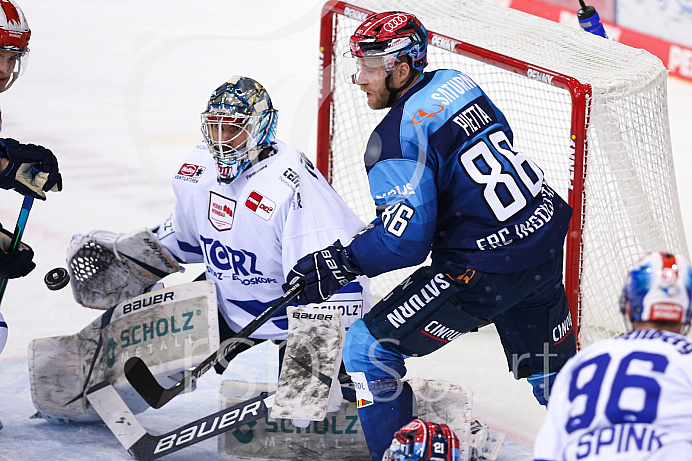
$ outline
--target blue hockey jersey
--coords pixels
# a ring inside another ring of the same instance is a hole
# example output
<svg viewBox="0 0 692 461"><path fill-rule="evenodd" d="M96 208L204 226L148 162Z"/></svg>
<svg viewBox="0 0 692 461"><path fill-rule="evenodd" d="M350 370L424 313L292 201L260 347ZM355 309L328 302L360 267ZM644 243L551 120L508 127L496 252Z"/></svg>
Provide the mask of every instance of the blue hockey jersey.
<svg viewBox="0 0 692 461"><path fill-rule="evenodd" d="M370 277L392 270L422 263L431 251L433 262L446 262L486 272L508 273L536 266L561 253L571 214L571 207L549 187L540 168L526 155L513 149L513 133L503 114L468 76L456 70L439 70L426 74L397 101L371 135L365 153L365 164L372 196L378 208L378 216L372 223L372 228L356 237L347 250L354 263Z"/></svg>

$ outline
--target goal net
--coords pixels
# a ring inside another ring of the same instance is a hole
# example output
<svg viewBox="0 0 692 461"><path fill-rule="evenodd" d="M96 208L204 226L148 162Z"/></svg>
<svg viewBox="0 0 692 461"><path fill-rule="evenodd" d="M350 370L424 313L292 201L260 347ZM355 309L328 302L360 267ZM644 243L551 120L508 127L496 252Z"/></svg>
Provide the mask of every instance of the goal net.
<svg viewBox="0 0 692 461"><path fill-rule="evenodd" d="M321 25L317 165L364 221L370 222L376 215L362 158L369 135L386 111L371 111L361 90L343 80L341 59L357 26L372 12L398 10L415 14L429 31L428 70L451 67L465 73L478 83L506 116L514 131L514 148L527 154L542 168L549 184L573 207L573 216L565 246L565 285L580 346L624 332L626 326L616 306L627 269L648 250L687 253L672 159L667 102L667 72L659 59L644 50L636 49L576 29L480 0L459 0L452 2L436 0L358 0L351 3L331 1L324 5ZM372 282L373 294L382 297L412 270L408 268L379 276Z"/></svg>

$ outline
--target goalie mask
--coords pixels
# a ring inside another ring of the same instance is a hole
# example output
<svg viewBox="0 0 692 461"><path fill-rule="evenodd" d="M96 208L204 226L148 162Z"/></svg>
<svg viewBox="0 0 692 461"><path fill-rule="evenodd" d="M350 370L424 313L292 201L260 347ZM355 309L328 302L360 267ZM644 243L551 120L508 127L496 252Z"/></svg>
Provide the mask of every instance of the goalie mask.
<svg viewBox="0 0 692 461"><path fill-rule="evenodd" d="M0 65L4 69L0 74L0 92L7 90L16 80L25 68L29 50L29 41L31 34L27 21L20 7L12 0L0 0Z"/></svg>
<svg viewBox="0 0 692 461"><path fill-rule="evenodd" d="M394 70L397 59L406 56L410 57L412 68L421 73L427 64L427 43L428 33L420 21L413 15L398 11L390 11L371 15L358 27L350 39L350 50L344 54L344 70L346 81L350 83L357 83L362 64L359 60L364 58L381 60L385 71L389 73Z"/></svg>
<svg viewBox="0 0 692 461"><path fill-rule="evenodd" d="M692 295L692 269L688 260L683 255L655 252L650 252L635 264L634 268L628 273L622 295L620 304L621 312L630 320L634 322L661 321L678 323L689 326L690 322Z"/></svg>
<svg viewBox="0 0 692 461"><path fill-rule="evenodd" d="M212 92L206 111L201 114L202 130L205 140L210 152L216 160L218 183L224 185L229 184L239 176L258 156L263 149L270 147L274 141L278 115L265 88L255 80L245 77L235 76Z"/></svg>
<svg viewBox="0 0 692 461"><path fill-rule="evenodd" d="M390 446L383 456L382 461L422 461L426 460L437 461L460 461L459 440L453 431L445 424L439 424L415 419L396 432Z"/></svg>

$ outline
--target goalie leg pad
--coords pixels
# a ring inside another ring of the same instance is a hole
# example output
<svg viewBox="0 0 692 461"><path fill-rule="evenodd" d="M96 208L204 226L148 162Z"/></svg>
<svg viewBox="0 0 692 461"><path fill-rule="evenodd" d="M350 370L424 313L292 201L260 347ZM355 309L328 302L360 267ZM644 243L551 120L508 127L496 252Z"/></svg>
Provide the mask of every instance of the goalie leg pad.
<svg viewBox="0 0 692 461"><path fill-rule="evenodd" d="M97 319L75 335L39 338L29 342L28 361L32 402L41 417L61 421L97 421L99 416L89 410L86 400L79 397L82 391L91 361L97 348L101 319Z"/></svg>
<svg viewBox="0 0 692 461"><path fill-rule="evenodd" d="M293 461L326 460L335 461L364 460L369 458L355 403L344 402L338 412L330 413L321 421L313 421L305 428L296 427L287 419L274 419L270 415L233 431L226 432L219 437L219 457L228 461L240 459L257 461L278 460ZM273 392L276 385L261 383L250 383L235 381L223 381L221 385L220 406L224 408L240 403L264 391Z"/></svg>
<svg viewBox="0 0 692 461"><path fill-rule="evenodd" d="M338 374L340 367L344 333L343 319L339 312L289 306L287 310L289 322L287 345L281 368L275 402L272 411L272 417L319 421L324 419L328 411L338 411L342 398Z"/></svg>
<svg viewBox="0 0 692 461"><path fill-rule="evenodd" d="M177 286L145 294L125 301L95 320L76 335L35 339L29 345L29 369L32 399L39 415L47 419L70 421L96 421L99 417L84 397L84 391L103 380L109 380L135 415L149 407L124 377L123 367L128 358L135 355L146 361L160 382L171 385L177 381L176 373L195 366L219 347L218 324L215 287L212 282L202 281Z"/></svg>

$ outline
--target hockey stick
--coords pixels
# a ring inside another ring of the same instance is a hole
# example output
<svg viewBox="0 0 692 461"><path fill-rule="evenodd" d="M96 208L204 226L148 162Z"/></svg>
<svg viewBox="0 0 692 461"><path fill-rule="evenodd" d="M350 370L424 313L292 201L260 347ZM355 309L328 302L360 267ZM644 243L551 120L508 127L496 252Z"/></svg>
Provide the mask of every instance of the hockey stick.
<svg viewBox="0 0 692 461"><path fill-rule="evenodd" d="M238 346L239 340L248 337L280 310L285 307L302 291L304 283L300 282L291 287L278 299L237 334L221 343L219 349L208 357L192 370L185 373L185 377L169 388L165 388L160 385L150 370L140 357L132 357L127 360L124 366L124 372L128 381L144 400L153 408L159 409L177 395L195 383L197 379L216 364L221 361Z"/></svg>
<svg viewBox="0 0 692 461"><path fill-rule="evenodd" d="M104 381L87 390L87 397L96 411L125 449L138 461L148 461L156 459L223 433L264 417L268 414L267 393L262 393L258 396L189 423L162 435L155 435L148 433L135 417L117 392L108 381Z"/></svg>
<svg viewBox="0 0 692 461"><path fill-rule="evenodd" d="M34 200L33 196L24 196L19 216L16 223L14 233L9 252L15 251L19 245L27 222L29 213L32 207ZM7 286L8 278L0 278L0 303L1 303Z"/></svg>

